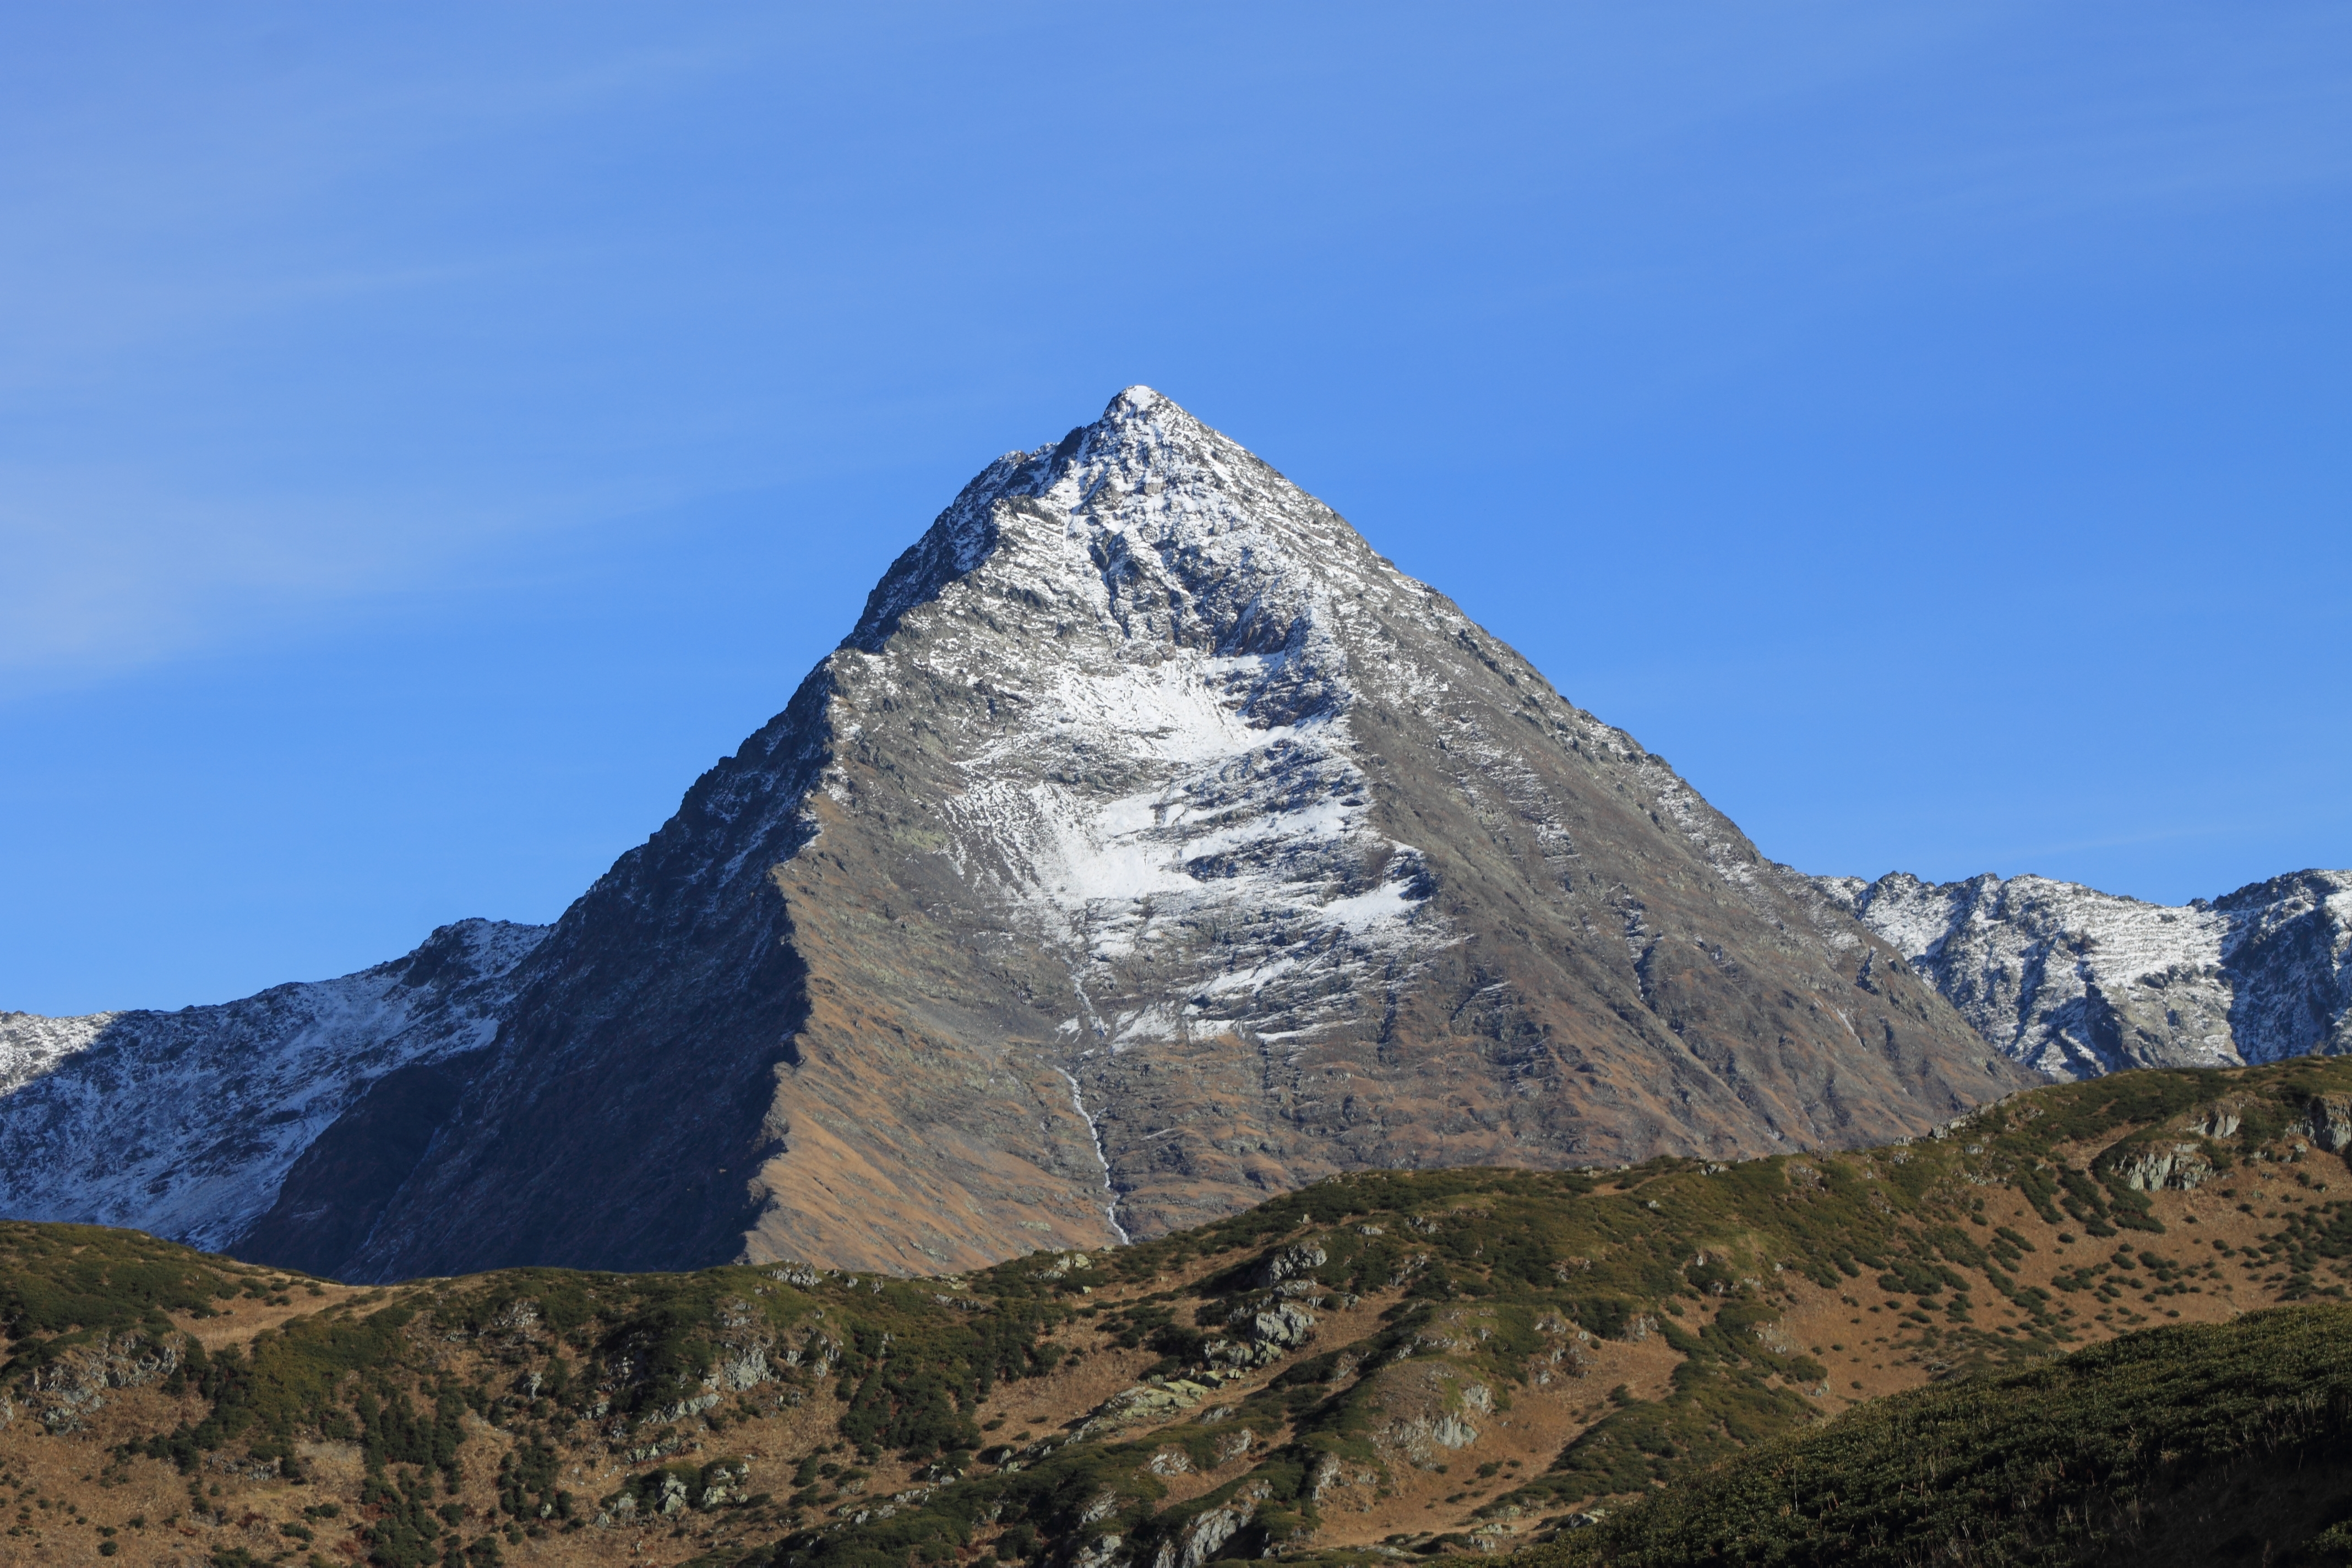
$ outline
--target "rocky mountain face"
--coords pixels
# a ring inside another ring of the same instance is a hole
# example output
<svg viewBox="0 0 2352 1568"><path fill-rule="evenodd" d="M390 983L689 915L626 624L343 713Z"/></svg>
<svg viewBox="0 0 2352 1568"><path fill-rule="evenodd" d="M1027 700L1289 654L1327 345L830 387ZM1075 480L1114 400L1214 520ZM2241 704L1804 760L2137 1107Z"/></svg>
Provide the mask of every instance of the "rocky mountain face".
<svg viewBox="0 0 2352 1568"><path fill-rule="evenodd" d="M383 1077L304 1145L237 1244L247 1254L344 1278L383 1279L531 1261L650 1269L746 1257L926 1272L1165 1232L1347 1169L1487 1163L1552 1166L1870 1143L1916 1132L2032 1079L1986 1044L1833 889L1770 863L1653 752L1561 699L1533 668L1261 460L1139 387L1061 441L992 463L883 578L856 627L775 719L693 786L676 817L598 881L508 973L495 1042ZM108 1189L106 1216L152 1226L135 1182Z"/></svg>
<svg viewBox="0 0 2352 1568"><path fill-rule="evenodd" d="M2030 875L2005 879L1990 875L1936 886L1900 872L1866 883L1858 879L1820 879L1820 884L1906 956L1990 1044L2012 1058L2059 1079L2077 1079L2130 1068L2242 1066L2307 1054L2352 1054L2352 871L2305 870L2245 887L2217 900L2165 908Z"/></svg>
<svg viewBox="0 0 2352 1568"><path fill-rule="evenodd" d="M422 1152L467 1060L488 1046L513 998L512 973L549 929L474 920L442 928L406 957L335 981L282 985L229 1005L61 1018L0 1013L0 1215L20 1219L78 1221L133 1226L215 1250L249 1237L293 1168L367 1095L378 1109L425 1091L413 1115L395 1124L373 1114L377 1163L396 1183Z"/></svg>

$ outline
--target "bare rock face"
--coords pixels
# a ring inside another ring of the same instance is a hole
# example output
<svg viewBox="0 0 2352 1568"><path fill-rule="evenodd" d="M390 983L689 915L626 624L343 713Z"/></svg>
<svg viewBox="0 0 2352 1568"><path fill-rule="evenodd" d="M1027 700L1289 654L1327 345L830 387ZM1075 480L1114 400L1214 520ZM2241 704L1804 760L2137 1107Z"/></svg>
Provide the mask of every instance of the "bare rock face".
<svg viewBox="0 0 2352 1568"><path fill-rule="evenodd" d="M1903 953L2002 1054L2060 1079L2077 1079L2130 1068L2238 1066L2352 1050L2352 872L2307 870L2249 886L2217 900L2167 908L2039 877L1981 877L1937 886L1899 872L1865 884L1857 879L1819 879L1820 884Z"/></svg>
<svg viewBox="0 0 2352 1568"><path fill-rule="evenodd" d="M945 1271L1035 1248L1085 1249L1213 1217L1337 1171L1400 1165L1616 1163L1671 1151L1721 1158L1911 1135L2025 1082L1837 892L1769 862L1654 753L1561 699L1533 668L1264 463L1148 389L1133 388L1063 441L991 464L884 577L857 626L773 721L695 784L674 819L598 881L514 969L494 1045L429 1074L388 1074L262 1198L251 1245L331 1274L378 1279L530 1262L649 1269L750 1256L858 1268Z"/></svg>

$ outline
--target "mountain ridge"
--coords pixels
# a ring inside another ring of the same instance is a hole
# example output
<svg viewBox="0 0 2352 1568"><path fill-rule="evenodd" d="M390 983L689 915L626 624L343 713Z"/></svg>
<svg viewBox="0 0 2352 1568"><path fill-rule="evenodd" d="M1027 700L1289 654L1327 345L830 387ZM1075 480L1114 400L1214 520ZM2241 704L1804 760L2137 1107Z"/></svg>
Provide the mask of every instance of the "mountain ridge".
<svg viewBox="0 0 2352 1568"><path fill-rule="evenodd" d="M2280 1060L2294 1055L2352 1053L2352 871L2312 868L2256 881L2214 900L2165 907L2030 874L2003 879L1990 873L1938 886L1898 871L1878 879L1820 878L1817 882L1895 947L1999 1049L2058 1079L2072 1079L2137 1067L2236 1066Z"/></svg>
<svg viewBox="0 0 2352 1568"><path fill-rule="evenodd" d="M494 1260L671 1268L741 1254L928 1271L1185 1226L1343 1169L1462 1163L1614 1163L1669 1150L1722 1157L1913 1133L2025 1082L1832 895L1769 861L1654 752L1577 708L1441 594L1398 573L1333 511L1156 393L1134 387L1064 439L988 464L879 581L856 626L772 721L696 783L669 823L615 863L516 964L493 1041L351 1105L289 1167L257 1230L280 1262L361 1278L452 1272Z"/></svg>
<svg viewBox="0 0 2352 1568"><path fill-rule="evenodd" d="M289 1168L363 1098L397 1075L488 1047L510 996L505 984L550 928L472 919L439 928L409 954L334 980L281 984L236 1001L166 1012L140 1010L55 1020L16 1012L0 1016L0 1214L138 1226L211 1248L235 1246L270 1207Z"/></svg>

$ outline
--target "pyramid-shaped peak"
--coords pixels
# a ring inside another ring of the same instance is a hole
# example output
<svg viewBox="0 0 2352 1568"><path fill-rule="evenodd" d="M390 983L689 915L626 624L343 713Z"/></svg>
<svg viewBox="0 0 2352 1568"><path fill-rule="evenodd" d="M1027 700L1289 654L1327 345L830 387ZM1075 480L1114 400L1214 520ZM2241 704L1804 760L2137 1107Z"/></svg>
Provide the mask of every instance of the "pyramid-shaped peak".
<svg viewBox="0 0 2352 1568"><path fill-rule="evenodd" d="M977 475L878 583L845 645L873 650L908 608L934 595L948 583L975 570L997 552L1004 527L1033 532L1046 518L1056 538L1094 531L1127 531L1137 529L1159 534L1228 531L1237 525L1267 522L1274 512L1300 507L1321 510L1241 447L1201 423L1171 399L1146 385L1133 384L1113 396L1097 421L1070 429L1059 441L1006 454ZM1171 490L1186 497L1180 507Z"/></svg>
<svg viewBox="0 0 2352 1568"><path fill-rule="evenodd" d="M1170 449L1191 450L1218 440L1217 435L1174 400L1140 383L1122 390L1108 402L1096 423L1074 429L1049 452L1057 469L1101 464L1130 469L1148 468L1175 454Z"/></svg>

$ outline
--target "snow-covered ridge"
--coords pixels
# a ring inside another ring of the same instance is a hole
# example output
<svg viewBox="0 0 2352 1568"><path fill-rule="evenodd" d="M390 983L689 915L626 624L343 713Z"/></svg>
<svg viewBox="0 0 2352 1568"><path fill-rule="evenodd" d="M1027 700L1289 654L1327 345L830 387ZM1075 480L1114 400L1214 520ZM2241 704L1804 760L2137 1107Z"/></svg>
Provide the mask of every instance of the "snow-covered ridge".
<svg viewBox="0 0 2352 1568"><path fill-rule="evenodd" d="M1420 853L1374 830L1349 715L1363 684L1339 634L1360 602L1434 599L1373 553L1350 527L1248 453L1147 387L1116 397L1100 421L1055 444L1003 458L972 483L877 590L851 647L870 647L869 667L845 677L839 725L857 728L857 711L934 680L986 690L1012 716L999 735L959 760L964 787L939 804L958 875L1064 958L1081 1009L1063 1029L1109 1047L1250 1030L1259 1040L1300 1040L1356 1005L1351 983L1375 965L1444 938L1422 911ZM1262 938L1190 952L1184 935L1210 927L1255 929ZM1008 616L1026 613L1036 624L1008 636Z"/></svg>
<svg viewBox="0 0 2352 1568"><path fill-rule="evenodd" d="M331 981L282 985L239 1001L167 1013L139 1011L67 1018L0 1014L0 1215L130 1226L213 1249L226 1247L271 1205L292 1162L379 1078L398 1068L443 1058L489 1044L512 995L512 973L551 928L473 920L441 928L406 957Z"/></svg>
<svg viewBox="0 0 2352 1568"><path fill-rule="evenodd" d="M2243 1066L2306 1054L2352 1052L2352 871L2307 870L2254 884L2212 902L2161 907L2042 877L1980 877L1937 886L1899 872L1868 883L1853 878L1815 879L1906 956L1986 1038L2011 1057L2063 1079L2078 1079L2136 1066Z"/></svg>

